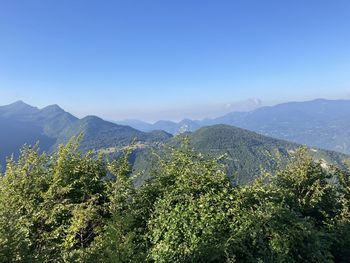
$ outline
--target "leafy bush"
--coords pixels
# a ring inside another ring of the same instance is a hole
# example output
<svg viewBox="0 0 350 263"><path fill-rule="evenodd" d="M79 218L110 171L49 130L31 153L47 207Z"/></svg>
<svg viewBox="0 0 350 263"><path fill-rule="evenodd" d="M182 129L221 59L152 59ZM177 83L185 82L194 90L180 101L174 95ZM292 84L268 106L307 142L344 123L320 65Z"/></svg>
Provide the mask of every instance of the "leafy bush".
<svg viewBox="0 0 350 263"><path fill-rule="evenodd" d="M141 185L135 186L135 177L131 175L127 151L120 159L110 162L101 156L78 152L79 139L75 138L52 155L40 154L37 148L24 147L19 161L9 160L5 174L0 179L0 262L350 262L350 172L314 161L301 149L288 166L273 174L265 174L250 184L238 186L230 182L220 159L211 160L189 148L186 144L176 148L168 148L164 157L160 157L152 169L150 178Z"/></svg>

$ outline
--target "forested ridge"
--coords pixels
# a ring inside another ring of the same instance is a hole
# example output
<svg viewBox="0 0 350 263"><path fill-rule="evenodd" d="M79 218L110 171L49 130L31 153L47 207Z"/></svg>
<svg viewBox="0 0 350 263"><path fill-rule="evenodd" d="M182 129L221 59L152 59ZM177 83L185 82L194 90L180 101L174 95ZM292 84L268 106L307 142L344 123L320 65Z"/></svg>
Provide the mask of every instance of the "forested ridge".
<svg viewBox="0 0 350 263"><path fill-rule="evenodd" d="M210 158L217 158L225 154L224 162L227 174L236 184L245 184L250 182L260 175L262 170L272 172L278 168L286 165L290 160L290 155L302 146L297 144L264 136L250 131L226 125L214 125L201 128L193 133L185 133L171 138L170 140L164 141L150 147L150 144L140 144L137 150L133 151L130 159L132 166L133 172L141 172L142 176L137 179L137 182L142 182L145 177L148 177L153 165L155 155L151 153L156 150L158 155L167 155L163 150L170 146L176 146L181 145L182 140L186 138L192 148L198 152L206 155ZM344 163L349 162L350 160L348 155L316 148L307 148L306 151L314 160L318 160L326 165L332 164L344 169ZM117 158L120 154L122 148L115 147L104 149L99 152L110 154L110 158Z"/></svg>
<svg viewBox="0 0 350 263"><path fill-rule="evenodd" d="M37 147L23 147L19 160L8 160L6 170L0 180L0 262L350 262L350 179L348 170L319 162L308 156L306 150L302 149L294 153L289 164L273 172L263 173L249 184L237 185L227 175L222 156L215 159L194 151L186 141L179 147L168 146L166 153L156 158L151 170L151 176L141 185L135 186L134 182L140 174L132 174L129 162L130 150L126 150L123 156L116 160L109 161L102 155L97 156L92 152L83 153L79 149L79 140L75 137L66 145L61 145L56 153L42 154Z"/></svg>

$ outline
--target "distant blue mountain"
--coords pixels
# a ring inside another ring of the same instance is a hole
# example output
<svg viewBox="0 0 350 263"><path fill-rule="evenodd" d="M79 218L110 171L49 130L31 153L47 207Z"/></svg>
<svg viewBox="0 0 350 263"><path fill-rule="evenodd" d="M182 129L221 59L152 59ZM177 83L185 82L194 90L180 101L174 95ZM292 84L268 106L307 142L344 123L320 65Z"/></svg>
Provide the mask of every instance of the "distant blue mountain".
<svg viewBox="0 0 350 263"><path fill-rule="evenodd" d="M57 145L61 143L66 143L72 136L84 133L81 143L82 150L98 150L102 148L115 147L121 147L129 144L134 140L145 143L150 143L162 141L168 139L173 136L163 131L153 132L149 133L140 131L128 126L115 124L104 120L95 116L90 116L80 119L65 111L57 105L51 105L41 109L31 106L21 101L12 104L0 107L0 166L4 166L6 157L13 155L17 156L21 147L25 144L33 145L39 141L39 147L44 151L50 151L56 149Z"/></svg>
<svg viewBox="0 0 350 263"><path fill-rule="evenodd" d="M217 118L201 120L184 120L180 122L162 121L156 123L152 125L144 125L144 129L139 128L145 131L149 131L153 129L160 129L173 134L181 133L188 131L192 132L204 126L219 124L225 124L247 129L264 135L297 143L341 152L350 154L350 100L332 100L318 99L313 101L284 103L274 106L264 107L248 112L233 112ZM124 123L133 126L133 123Z"/></svg>

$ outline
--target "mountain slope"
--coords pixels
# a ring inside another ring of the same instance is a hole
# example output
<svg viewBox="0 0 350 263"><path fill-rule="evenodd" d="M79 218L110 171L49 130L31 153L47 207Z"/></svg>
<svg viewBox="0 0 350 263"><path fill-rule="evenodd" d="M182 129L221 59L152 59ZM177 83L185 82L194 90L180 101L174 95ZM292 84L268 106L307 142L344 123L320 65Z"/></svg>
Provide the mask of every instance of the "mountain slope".
<svg viewBox="0 0 350 263"><path fill-rule="evenodd" d="M130 144L134 140L144 143L150 144L159 143L173 136L163 131L155 131L150 133L142 132L128 126L120 125L105 121L95 116L90 116L80 119L65 111L57 105L53 105L40 109L30 106L20 101L12 104L0 107L0 165L5 166L5 157L15 153L16 156L20 149L25 143L32 144L39 142L39 147L44 151L50 151L55 150L60 143L67 143L72 136L83 134L80 147L84 150L97 150L105 148L120 147Z"/></svg>
<svg viewBox="0 0 350 263"><path fill-rule="evenodd" d="M78 121L78 118L60 108L58 105L51 105L42 109L34 116L32 120L40 125L43 129L44 133L51 137L55 138L60 136L61 132L68 126Z"/></svg>
<svg viewBox="0 0 350 263"><path fill-rule="evenodd" d="M233 176L240 176L236 178L238 183L243 183L249 181L255 176L260 174L261 170L270 170L286 163L293 152L302 146L300 145L277 139L261 135L254 132L226 125L215 125L201 128L189 136L191 144L198 151L214 156L226 155L226 163L230 172ZM309 153L317 159L322 159L328 162L342 165L344 160L348 159L348 156L334 152L317 149L310 149Z"/></svg>
<svg viewBox="0 0 350 263"><path fill-rule="evenodd" d="M145 143L161 142L168 139L173 136L162 131L148 133L137 130L128 126L118 125L104 120L95 116L88 116L75 122L71 125L67 127L62 131L62 135L58 139L56 144L65 143L73 136L82 133L83 137L81 143L81 148L84 150L97 150L105 148L126 146L134 140Z"/></svg>
<svg viewBox="0 0 350 263"><path fill-rule="evenodd" d="M216 157L225 156L224 160L228 173L234 182L241 184L249 182L256 176L261 175L262 171L271 171L287 164L291 157L291 154L301 147L301 145L261 135L247 130L226 125L214 125L201 128L195 132L176 136L168 143L173 146L178 146L184 136L188 137L191 147L200 152L211 157ZM137 149L132 158L135 172L146 171L143 173L145 177L139 178L138 185L150 174L152 163L156 162L151 151L156 151L160 155L166 154L166 150L162 147L157 149L143 148L145 149ZM343 166L345 160L349 160L350 156L335 152L313 148L308 150L309 154L318 160L322 159L325 163Z"/></svg>
<svg viewBox="0 0 350 263"><path fill-rule="evenodd" d="M40 145L43 149L47 149L51 147L55 143L55 139L49 137L42 133L42 129L35 125L5 118L1 117L0 118L0 166L4 167L6 157L10 157L13 153L17 157L19 150L24 144L33 145L40 141Z"/></svg>
<svg viewBox="0 0 350 263"><path fill-rule="evenodd" d="M18 120L24 120L29 116L33 114L39 113L39 109L35 107L33 107L27 104L22 101L18 101L11 104L3 106L0 106L0 116L6 118L12 118Z"/></svg>

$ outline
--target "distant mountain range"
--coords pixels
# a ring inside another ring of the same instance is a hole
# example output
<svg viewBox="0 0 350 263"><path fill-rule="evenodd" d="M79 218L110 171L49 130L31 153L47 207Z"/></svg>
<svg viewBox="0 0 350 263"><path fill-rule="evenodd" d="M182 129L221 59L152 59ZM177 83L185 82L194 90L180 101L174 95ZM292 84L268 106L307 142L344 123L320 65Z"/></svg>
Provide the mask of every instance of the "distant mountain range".
<svg viewBox="0 0 350 263"><path fill-rule="evenodd" d="M350 100L332 100L318 99L313 101L284 103L275 106L263 107L247 112L233 112L217 118L200 120L192 120L186 119L179 122L161 121L151 124L134 120L119 122L143 131L149 131L155 129L163 130L172 134L176 134L188 131L195 131L200 128L205 126L219 124L226 124L250 130L264 135L297 143L340 152L350 154Z"/></svg>
<svg viewBox="0 0 350 263"><path fill-rule="evenodd" d="M18 155L19 149L25 144L33 145L38 142L41 149L45 151L50 151L56 149L57 144L65 143L73 136L81 133L85 134L80 144L83 150L125 146L135 139L141 142L158 143L168 139L173 136L163 131L145 132L140 131L128 126L119 125L105 121L95 116L90 116L80 119L65 111L57 105L53 105L40 109L31 106L21 101L12 104L0 107L0 163L3 167L6 158L12 154Z"/></svg>
<svg viewBox="0 0 350 263"><path fill-rule="evenodd" d="M261 133L269 132L276 137L285 137L281 130L288 130L291 134L295 131L302 131L304 126L305 143L312 145L320 138L322 133L328 136L332 136L331 131L335 134L342 134L333 125L344 127L349 116L344 113L338 113L348 105L343 101L336 102L346 104L330 111L327 105L335 103L327 101L314 101L309 103L314 106L313 110L303 104L293 103L264 108L248 113L233 113L220 118L202 121L185 120L180 123L166 122L161 121L151 126L158 130L141 131L132 127L109 122L95 116L90 116L80 119L65 111L57 105L53 105L40 109L19 101L12 104L0 107L0 164L4 166L6 157L12 154L17 156L23 144L28 144L32 145L39 141L40 148L45 151L54 151L59 144L67 142L72 136L82 133L81 150L92 150L111 156L118 155L124 147L134 141L136 142L136 148L132 155L131 160L135 171L146 171L143 175L147 176L147 171L153 161L151 151L157 150L161 152L164 144L176 145L181 136L174 137L169 131L173 133L179 132L184 133L189 137L191 145L197 150L210 156L227 155L225 163L230 174L238 183L244 183L249 181L263 170L272 170L280 162L285 164L290 153L296 150L301 145L269 137L243 129L227 125L211 125L217 122L228 123L238 123L242 126L255 127ZM349 156L340 153L313 148L309 150L310 154L327 162L341 165ZM329 128L325 122L321 125L323 119L334 120ZM295 133L295 138L303 139L302 133ZM325 103L324 107L318 108L319 103ZM311 125L319 121L317 127ZM303 125L301 120L308 121ZM206 124L211 126L200 127ZM305 111L314 113L306 114ZM341 122L341 116L345 121ZM161 130L165 128L168 132ZM176 132L175 128L179 128Z"/></svg>

